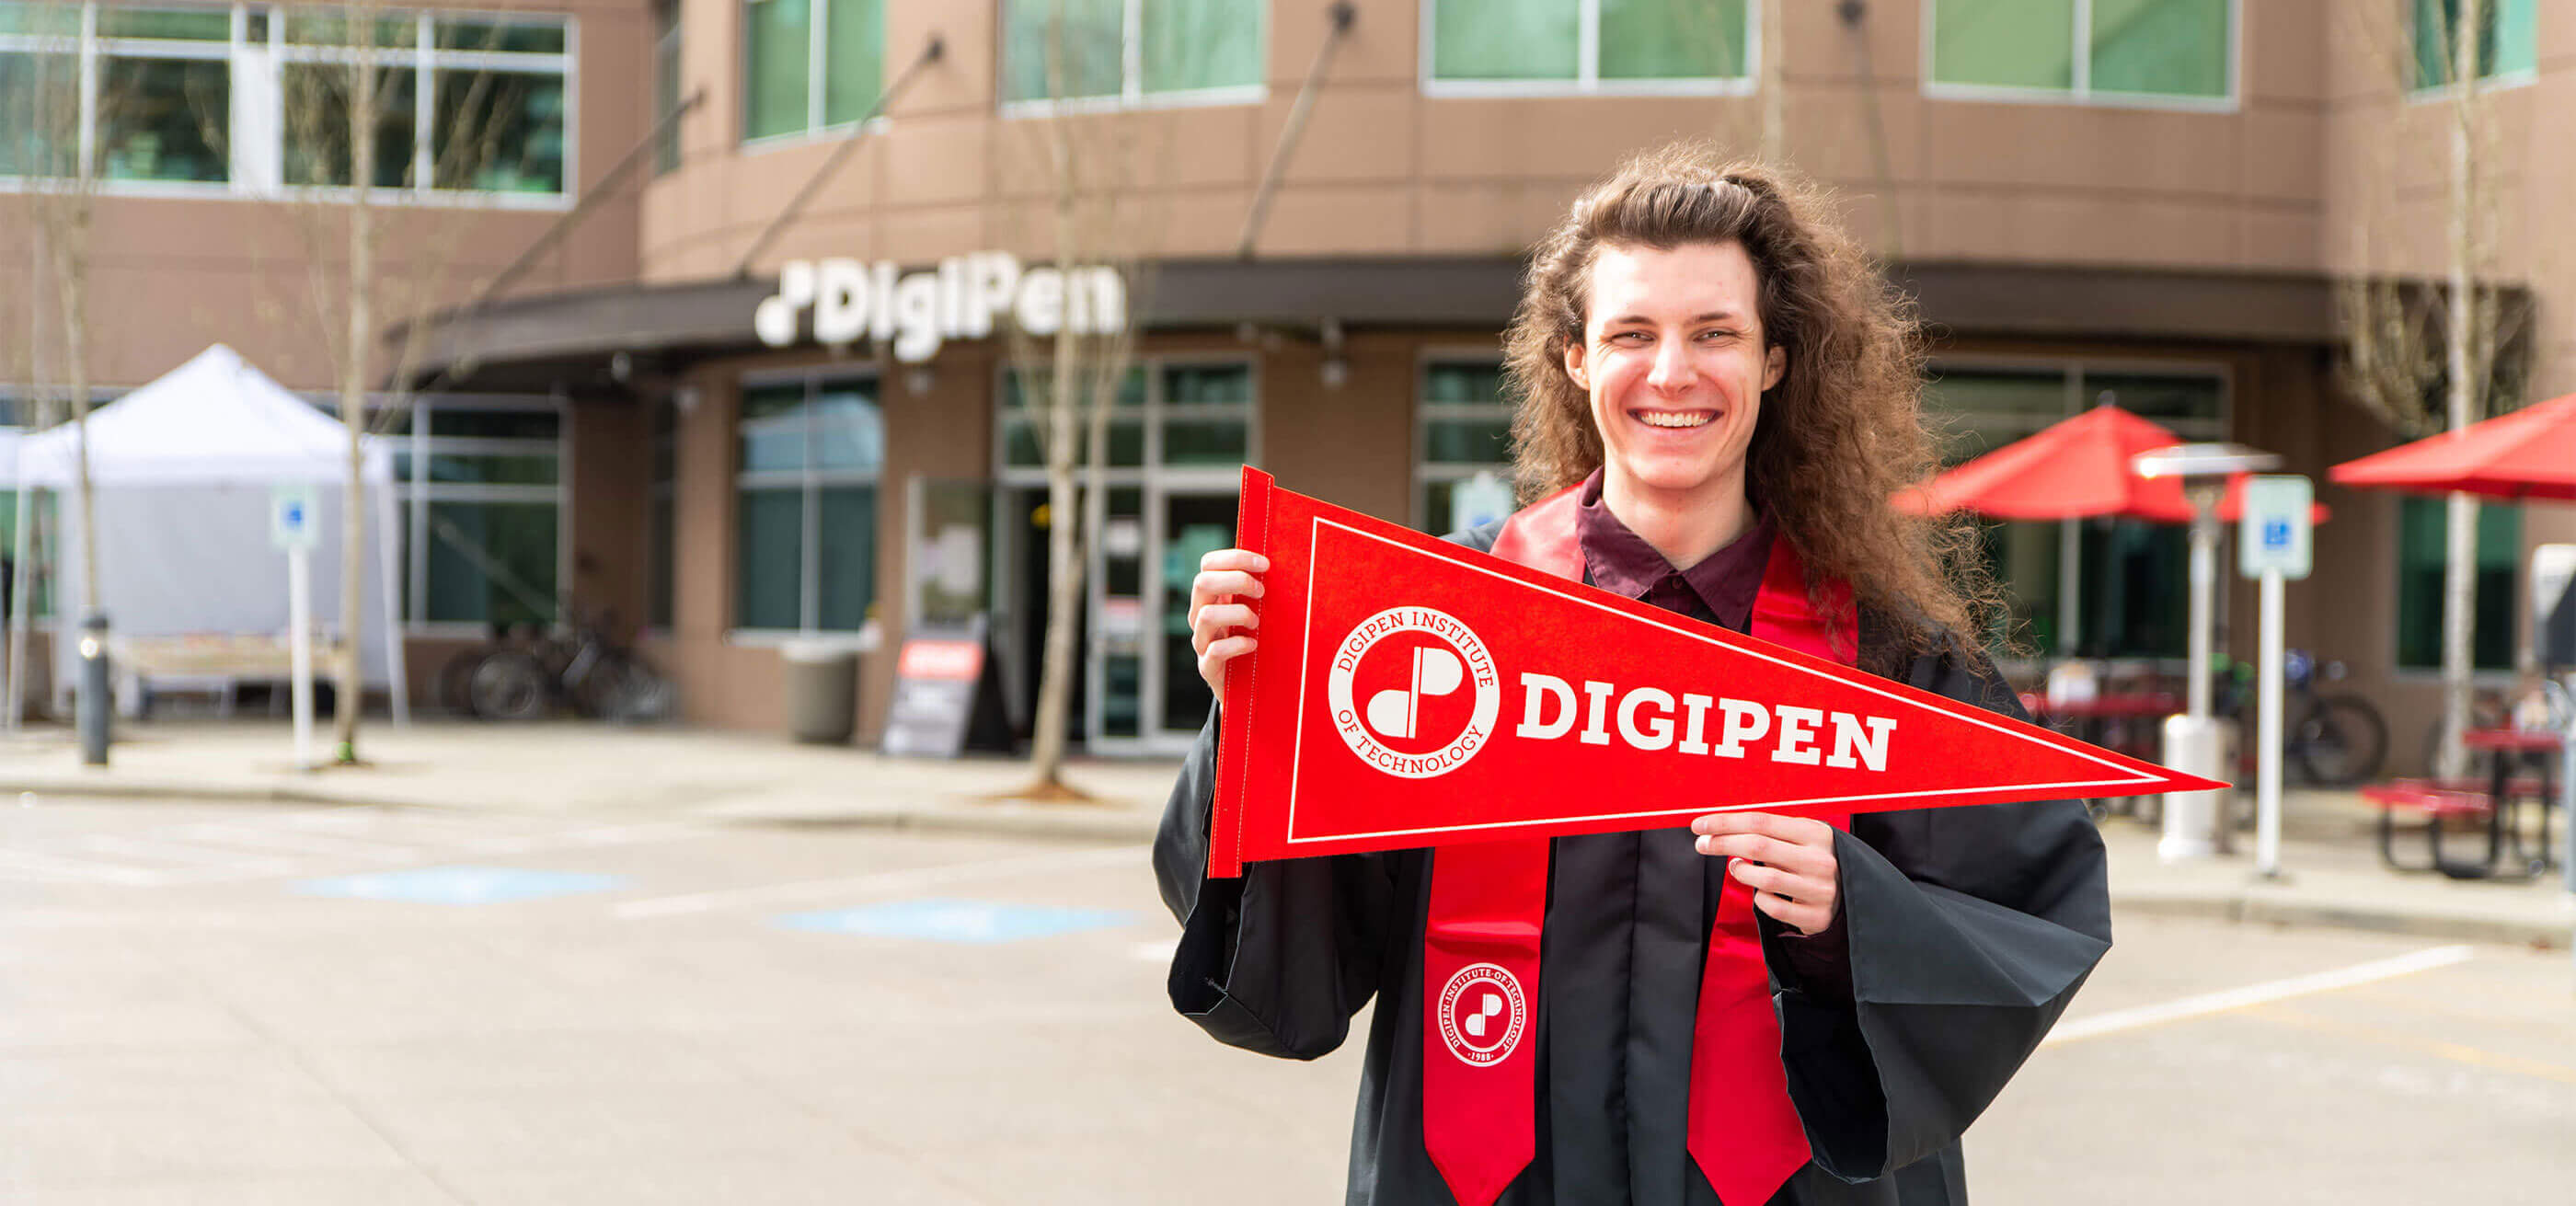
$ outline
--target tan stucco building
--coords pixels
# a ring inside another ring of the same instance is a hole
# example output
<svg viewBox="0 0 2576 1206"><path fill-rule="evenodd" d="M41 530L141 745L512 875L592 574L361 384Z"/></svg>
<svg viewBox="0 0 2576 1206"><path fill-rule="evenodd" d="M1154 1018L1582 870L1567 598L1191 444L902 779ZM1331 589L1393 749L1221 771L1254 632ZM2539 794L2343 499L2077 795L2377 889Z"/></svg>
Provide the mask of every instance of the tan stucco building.
<svg viewBox="0 0 2576 1206"><path fill-rule="evenodd" d="M1610 5L1589 0L1359 0L1280 159L1335 6L1210 0L1073 6L1059 74L1044 70L1048 4L911 0L626 0L545 8L564 30L561 187L475 207L453 265L461 282L506 265L579 205L590 211L506 294L439 324L417 372L456 417L421 429L452 472L422 482L413 556L417 683L480 625L517 606L429 531L434 501L583 604L646 620L648 653L676 679L690 720L762 728L782 723L781 640L820 633L883 646L922 619L985 614L1015 707L1030 693L1042 605L1042 476L1007 373L1010 340L956 333L916 360L865 339L823 347L804 306L784 347L764 340L755 315L790 274L833 259L911 274L996 251L1033 270L1054 261L1049 114L1079 111L1077 152L1124 217L1071 257L1134 259L1123 286L1139 376L1111 437L1113 491L1087 600L1079 729L1102 751L1166 749L1205 714L1177 613L1197 551L1229 536L1234 465L1251 459L1292 488L1433 529L1472 509L1501 454L1498 346L1523 252L1581 186L1631 150L1689 136L1753 149L1771 126L1788 158L1832 185L1936 333L1934 398L1966 455L2109 399L2191 436L2277 450L2301 474L2387 446L2393 436L2338 394L2336 278L2361 271L2440 275L2446 107L2410 51L2419 4L2314 0L1785 0L1766 38L1753 0ZM112 196L101 208L99 380L129 386L221 338L300 389L328 384L311 329L237 302L300 271L251 186L219 196ZM2576 243L2565 223L2570 168L2547 114L2576 112L2576 7L2559 0L2499 0L2488 52L2495 277L2528 291L2531 396L2576 392ZM2404 762L2430 720L2439 530L2399 501L2327 487L2316 578L2290 592L2290 643L2342 661L2390 715ZM2156 662L2182 651L2180 532L2095 522L2004 525L1994 539L2039 649ZM2528 606L2517 570L2530 544L2576 538L2576 513L2539 507L2496 521L2481 647L2501 661ZM863 662L862 740L883 720L893 669L885 656ZM2227 602L2231 646L2251 650L2251 591ZM611 168L640 147L648 179L604 189ZM656 119L689 103L668 146L646 146ZM885 115L862 121L880 89L901 84ZM556 542L530 542L531 525L545 505Z"/></svg>

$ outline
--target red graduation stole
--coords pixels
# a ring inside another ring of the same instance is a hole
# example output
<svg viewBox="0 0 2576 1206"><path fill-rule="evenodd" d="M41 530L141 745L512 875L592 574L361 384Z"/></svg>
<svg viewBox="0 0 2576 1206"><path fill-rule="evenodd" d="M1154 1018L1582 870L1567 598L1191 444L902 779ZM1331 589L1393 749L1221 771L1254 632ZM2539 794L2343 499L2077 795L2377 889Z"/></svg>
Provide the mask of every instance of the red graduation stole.
<svg viewBox="0 0 2576 1206"><path fill-rule="evenodd" d="M1434 851L1423 964L1423 1130L1426 1150L1462 1206L1489 1206L1535 1155L1535 1045L1527 1031L1535 1018L1550 855L1548 839L1447 846ZM1749 888L1728 876L1714 918L1694 1021L1686 1147L1725 1206L1755 1206L1768 1200L1811 1155L1802 1123L1788 1095L1779 1028ZM1857 659L1856 628L1848 621L1830 635L1809 604L1803 569L1786 533L1775 539L1749 625L1752 636L1849 666ZM1509 518L1491 552L1507 560L1580 581L1585 571L1576 526L1579 488L1568 488ZM1849 823L1846 815L1826 818L1840 829Z"/></svg>

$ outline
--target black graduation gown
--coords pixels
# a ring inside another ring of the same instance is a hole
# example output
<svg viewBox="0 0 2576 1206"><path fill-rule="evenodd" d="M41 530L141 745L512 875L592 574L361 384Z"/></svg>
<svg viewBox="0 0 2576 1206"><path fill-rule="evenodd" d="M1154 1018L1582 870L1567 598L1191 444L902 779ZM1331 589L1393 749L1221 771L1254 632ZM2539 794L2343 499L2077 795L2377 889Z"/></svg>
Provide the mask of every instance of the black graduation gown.
<svg viewBox="0 0 2576 1206"><path fill-rule="evenodd" d="M1772 1200L1802 1206L1925 1206L1966 1201L1959 1137L2040 1041L2111 942L2105 861L2101 839L2079 802L2055 801L1862 814L1836 840L1850 987L1800 983L1776 926L1763 919L1788 1081L1815 1155ZM1355 1119L1347 1201L1355 1206L1412 1206L1453 1202L1421 1141L1421 955L1429 882L1422 850L1255 863L1237 881L1204 878L1219 718L1212 716L1185 764L1162 819L1153 854L1163 898L1184 927L1168 982L1174 1006L1224 1043L1280 1057L1314 1059L1339 1047L1355 1013L1377 995ZM1697 855L1685 828L1555 840L1537 1005L1537 1152L1506 1190L1497 1206L1707 1206L1718 1199L1684 1150L1690 1036L1697 989L1724 861ZM1981 654L1890 655L1887 626L1863 615L1862 662L1916 687L2022 718L2018 703ZM1498 524L1451 539L1489 550Z"/></svg>

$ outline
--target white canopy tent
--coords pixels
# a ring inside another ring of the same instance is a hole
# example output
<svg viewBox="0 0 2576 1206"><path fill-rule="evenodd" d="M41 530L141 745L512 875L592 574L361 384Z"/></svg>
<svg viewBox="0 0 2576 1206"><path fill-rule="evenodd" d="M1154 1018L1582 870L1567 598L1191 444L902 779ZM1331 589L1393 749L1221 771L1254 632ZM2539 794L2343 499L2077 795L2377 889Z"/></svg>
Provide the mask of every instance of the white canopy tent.
<svg viewBox="0 0 2576 1206"><path fill-rule="evenodd" d="M314 624L359 640L363 681L388 688L398 722L408 718L396 571L400 554L390 447L378 437L362 443L362 475L374 513L369 553L378 564L357 624L344 624L339 615L340 529L347 458L347 431L219 343L160 378L92 412L87 419L88 467L97 509L99 601L118 637L285 633L289 627L285 555L271 546L270 513L275 486L308 486L319 538L311 551ZM58 558L59 615L74 624L87 607L76 551L86 537L74 493L80 462L80 433L69 422L19 440L15 461L21 481L62 493L63 551ZM77 641L54 641L58 691L77 679Z"/></svg>

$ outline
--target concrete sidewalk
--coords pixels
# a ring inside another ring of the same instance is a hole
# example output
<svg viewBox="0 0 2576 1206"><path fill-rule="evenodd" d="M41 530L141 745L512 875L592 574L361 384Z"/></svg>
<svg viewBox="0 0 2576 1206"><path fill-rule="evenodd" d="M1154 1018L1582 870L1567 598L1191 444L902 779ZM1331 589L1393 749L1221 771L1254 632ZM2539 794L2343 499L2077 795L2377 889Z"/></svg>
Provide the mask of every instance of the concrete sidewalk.
<svg viewBox="0 0 2576 1206"><path fill-rule="evenodd" d="M368 766L317 771L295 770L284 722L205 722L125 726L108 769L81 767L67 730L38 728L0 750L0 799L31 794L411 807L759 823L968 829L1121 842L1149 839L1174 775L1175 763L1084 759L1069 766L1067 778L1097 798L1091 803L1037 805L1005 798L1027 780L1023 762L986 757L943 762L886 758L854 748L798 745L770 735L672 728L626 728L571 722L519 726L425 721L403 730L373 723L360 736ZM2576 903L2556 874L2524 883L2467 882L2389 871L2377 859L2373 812L2351 793L2293 790L2285 803L2282 882L2257 882L2251 874L2250 835L2241 835L2236 855L2174 867L2156 858L2154 830L2124 816L2105 820L2115 905L2124 912L2152 912L2564 947L2576 922Z"/></svg>

